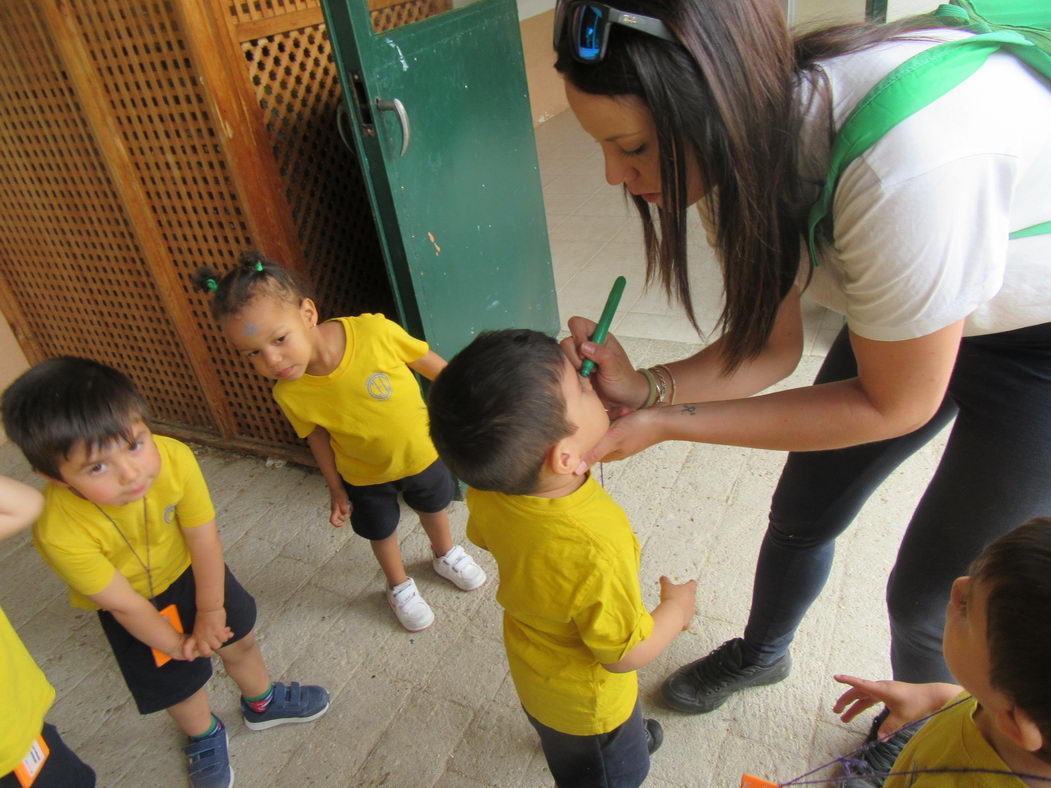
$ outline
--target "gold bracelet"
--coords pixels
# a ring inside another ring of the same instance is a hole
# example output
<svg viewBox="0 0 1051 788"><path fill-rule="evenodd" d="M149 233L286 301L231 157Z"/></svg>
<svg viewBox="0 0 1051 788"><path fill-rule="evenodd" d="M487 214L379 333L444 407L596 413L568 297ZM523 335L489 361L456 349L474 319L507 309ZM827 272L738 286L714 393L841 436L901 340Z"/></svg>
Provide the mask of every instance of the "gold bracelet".
<svg viewBox="0 0 1051 788"><path fill-rule="evenodd" d="M668 391L668 384L662 371L659 366L655 366L648 369L653 374L657 384L658 396L655 404L665 404Z"/></svg>
<svg viewBox="0 0 1051 788"><path fill-rule="evenodd" d="M642 374L647 380L649 388L649 392L640 409L645 409L651 407L657 401L658 393L657 385L655 377L649 369L639 367L636 371Z"/></svg>
<svg viewBox="0 0 1051 788"><path fill-rule="evenodd" d="M654 367L655 371L658 369L663 370L667 375L670 385L670 393L667 404L674 405L677 386L675 378L669 367L664 364L659 364Z"/></svg>

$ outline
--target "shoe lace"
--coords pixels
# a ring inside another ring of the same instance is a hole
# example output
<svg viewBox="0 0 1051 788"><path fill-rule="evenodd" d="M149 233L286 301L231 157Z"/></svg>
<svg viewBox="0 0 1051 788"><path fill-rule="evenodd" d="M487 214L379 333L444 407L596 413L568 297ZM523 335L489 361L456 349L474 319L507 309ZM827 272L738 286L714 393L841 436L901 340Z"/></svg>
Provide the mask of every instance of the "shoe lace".
<svg viewBox="0 0 1051 788"><path fill-rule="evenodd" d="M697 685L719 690L738 678L742 670L739 651L735 641L731 640L724 643L694 665L692 671Z"/></svg>

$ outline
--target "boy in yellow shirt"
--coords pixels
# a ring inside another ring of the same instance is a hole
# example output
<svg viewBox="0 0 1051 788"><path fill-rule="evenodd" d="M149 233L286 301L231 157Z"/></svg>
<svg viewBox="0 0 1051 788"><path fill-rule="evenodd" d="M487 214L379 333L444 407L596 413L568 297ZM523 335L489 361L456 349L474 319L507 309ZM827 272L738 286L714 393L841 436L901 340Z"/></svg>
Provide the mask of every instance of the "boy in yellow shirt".
<svg viewBox="0 0 1051 788"><path fill-rule="evenodd" d="M662 741L660 724L641 718L636 670L658 656L693 617L696 581L676 585L661 577L661 602L650 614L643 605L638 578L641 550L625 514L593 478L573 474L582 457L608 430L608 415L588 379L579 375L553 339L535 331L513 329L482 334L451 361L432 386L429 399L432 439L450 470L469 485L467 537L477 545L492 552L501 573L497 599L504 609L504 641L511 673L521 703L538 734L551 772L559 786L637 786L647 777L651 754Z"/></svg>
<svg viewBox="0 0 1051 788"><path fill-rule="evenodd" d="M0 788L94 788L96 775L64 742L55 727L45 722L44 718L55 697L55 691L28 652L4 612L0 608L0 683L7 688L0 703L0 718L5 722L0 727ZM6 539L29 525L42 512L43 498L34 488L0 475L0 539Z"/></svg>
<svg viewBox="0 0 1051 788"><path fill-rule="evenodd" d="M1019 788L1051 785L1051 589L1051 517L1034 518L988 545L971 566L969 574L954 581L946 613L943 648L947 665L960 684L936 683L918 685L893 681L869 681L841 674L835 679L852 687L837 700L834 709L846 722L876 703L884 703L886 713L874 733L882 740L912 722L927 719L897 757L888 773L866 772L845 778L841 784L855 788L866 786L941 788Z"/></svg>
<svg viewBox="0 0 1051 788"><path fill-rule="evenodd" d="M3 419L6 432L38 473L47 479L44 512L34 527L34 542L45 560L68 585L71 605L96 611L129 690L142 715L165 709L189 738L185 751L191 784L196 788L232 786L225 726L212 711L204 688L212 672L211 656L216 653L242 692L241 710L246 726L254 730L315 719L329 709L328 693L321 687L272 683L253 633L256 615L255 602L225 566L213 508L201 471L188 445L151 433L147 406L129 379L116 370L88 359L61 357L42 362L19 377L3 394Z"/></svg>

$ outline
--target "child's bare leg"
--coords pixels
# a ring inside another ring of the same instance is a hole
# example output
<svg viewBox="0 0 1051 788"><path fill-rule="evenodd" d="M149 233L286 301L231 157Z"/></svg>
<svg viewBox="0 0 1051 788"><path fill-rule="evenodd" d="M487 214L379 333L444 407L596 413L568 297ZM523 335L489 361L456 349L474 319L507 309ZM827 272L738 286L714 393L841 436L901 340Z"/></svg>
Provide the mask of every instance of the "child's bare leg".
<svg viewBox="0 0 1051 788"><path fill-rule="evenodd" d="M185 700L166 709L169 714L175 721L182 731L189 737L201 736L210 730L212 723L212 714L206 691L203 687Z"/></svg>
<svg viewBox="0 0 1051 788"><path fill-rule="evenodd" d="M444 556L453 546L447 509L433 513L417 512L422 526L429 537L432 549L436 557Z"/></svg>
<svg viewBox="0 0 1051 788"><path fill-rule="evenodd" d="M409 579L402 560L397 532L384 539L380 540L369 540L375 556L386 578L388 586L392 588L403 583Z"/></svg>
<svg viewBox="0 0 1051 788"><path fill-rule="evenodd" d="M217 651L222 660L226 671L239 687L243 696L247 698L255 698L268 692L271 685L271 681L253 632L236 642Z"/></svg>

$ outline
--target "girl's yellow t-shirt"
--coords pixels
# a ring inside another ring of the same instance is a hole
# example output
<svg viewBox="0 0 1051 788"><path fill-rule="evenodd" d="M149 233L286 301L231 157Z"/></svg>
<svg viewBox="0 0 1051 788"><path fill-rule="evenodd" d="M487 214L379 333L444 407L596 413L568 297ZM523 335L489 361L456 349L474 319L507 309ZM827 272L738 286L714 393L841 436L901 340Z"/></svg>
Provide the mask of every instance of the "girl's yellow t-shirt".
<svg viewBox="0 0 1051 788"><path fill-rule="evenodd" d="M0 776L10 773L28 755L31 744L41 732L45 715L55 698L55 691L28 652L2 609L0 609L0 679L5 689L0 698L0 717L4 722L0 726Z"/></svg>
<svg viewBox="0 0 1051 788"><path fill-rule="evenodd" d="M338 472L346 482L359 486L386 483L420 473L437 460L437 453L430 439L427 413L418 382L408 364L423 357L429 350L427 343L412 337L400 326L379 314L336 318L344 328L346 345L343 357L335 370L324 376L304 375L295 381L279 381L272 390L275 399L299 436L306 439L318 426L328 430Z"/></svg>
<svg viewBox="0 0 1051 788"><path fill-rule="evenodd" d="M526 711L546 726L571 735L591 735L612 731L630 716L638 697L637 672L613 673L602 667L619 661L653 631L653 619L643 604L639 585L640 547L624 512L592 477L576 491L562 498L519 496L470 489L466 497L470 513L466 534L473 543L491 552L498 563L500 580L496 598L504 609L504 640L511 673L521 702Z"/></svg>

